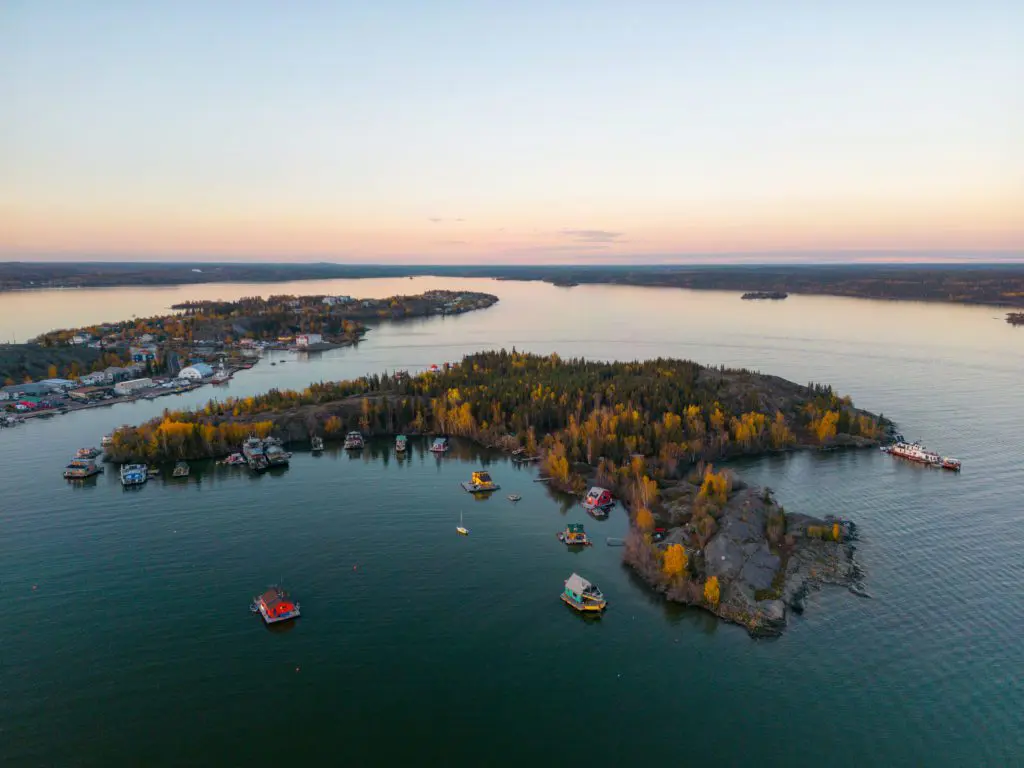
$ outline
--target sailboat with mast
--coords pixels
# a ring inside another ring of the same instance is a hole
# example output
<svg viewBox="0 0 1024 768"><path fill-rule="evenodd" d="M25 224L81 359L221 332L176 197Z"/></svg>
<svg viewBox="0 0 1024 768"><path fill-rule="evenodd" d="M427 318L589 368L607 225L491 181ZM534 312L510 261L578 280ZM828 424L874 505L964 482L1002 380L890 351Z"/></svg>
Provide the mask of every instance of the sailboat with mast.
<svg viewBox="0 0 1024 768"><path fill-rule="evenodd" d="M469 529L466 528L463 523L463 514L460 510L460 520L459 524L456 529L459 535L468 536L469 534Z"/></svg>

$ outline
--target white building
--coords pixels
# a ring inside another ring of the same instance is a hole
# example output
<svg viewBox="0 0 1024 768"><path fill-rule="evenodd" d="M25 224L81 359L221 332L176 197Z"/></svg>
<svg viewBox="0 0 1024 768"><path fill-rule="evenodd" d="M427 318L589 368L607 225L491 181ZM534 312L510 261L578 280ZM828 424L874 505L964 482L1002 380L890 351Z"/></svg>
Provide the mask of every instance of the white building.
<svg viewBox="0 0 1024 768"><path fill-rule="evenodd" d="M79 384L85 386L93 386L111 383L112 381L112 377L104 371L100 371L81 376L79 380Z"/></svg>
<svg viewBox="0 0 1024 768"><path fill-rule="evenodd" d="M191 381L200 381L213 375L213 368L209 365L205 363L197 363L180 370L178 374L179 378Z"/></svg>
<svg viewBox="0 0 1024 768"><path fill-rule="evenodd" d="M81 345L86 344L92 341L92 335L85 333L78 333L73 336L69 339L69 343L73 345Z"/></svg>
<svg viewBox="0 0 1024 768"><path fill-rule="evenodd" d="M323 343L323 338L321 334L313 333L308 334L300 334L295 336L296 344L299 348L308 347L314 345Z"/></svg>
<svg viewBox="0 0 1024 768"><path fill-rule="evenodd" d="M355 301L351 296L325 296L322 301L325 304L329 306L346 305Z"/></svg>
<svg viewBox="0 0 1024 768"><path fill-rule="evenodd" d="M114 385L114 393L120 396L125 396L141 390L153 387L153 382L151 378L142 378L119 382Z"/></svg>

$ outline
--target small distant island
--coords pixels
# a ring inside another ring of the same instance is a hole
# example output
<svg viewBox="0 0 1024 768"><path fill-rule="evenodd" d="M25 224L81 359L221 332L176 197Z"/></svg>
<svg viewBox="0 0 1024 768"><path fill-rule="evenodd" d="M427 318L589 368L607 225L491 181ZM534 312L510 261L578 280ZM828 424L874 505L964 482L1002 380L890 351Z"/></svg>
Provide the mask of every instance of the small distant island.
<svg viewBox="0 0 1024 768"><path fill-rule="evenodd" d="M1012 312L1007 314L1006 322L1012 325L1024 325L1024 312Z"/></svg>
<svg viewBox="0 0 1024 768"><path fill-rule="evenodd" d="M745 293L740 297L744 300L783 300L788 298L788 294L781 291L754 291Z"/></svg>
<svg viewBox="0 0 1024 768"><path fill-rule="evenodd" d="M747 488L728 471L715 471L711 461L788 450L876 446L892 426L885 418L862 410L824 384L802 385L752 371L705 367L690 361L663 359L625 363L607 363L504 351L473 354L445 369L413 376L401 372L312 385L303 391L272 391L255 397L214 400L197 410L171 411L147 423L115 431L108 452L109 460L161 462L224 456L237 449L247 435L274 436L286 441L341 440L350 429L371 437L401 434L447 434L536 459L551 488L581 496L592 483L611 489L627 506L632 525L623 560L653 587L672 599L704 608L757 634L775 634L784 626L787 608L800 610L802 593L818 583L854 584L852 522L787 513L768 492Z"/></svg>

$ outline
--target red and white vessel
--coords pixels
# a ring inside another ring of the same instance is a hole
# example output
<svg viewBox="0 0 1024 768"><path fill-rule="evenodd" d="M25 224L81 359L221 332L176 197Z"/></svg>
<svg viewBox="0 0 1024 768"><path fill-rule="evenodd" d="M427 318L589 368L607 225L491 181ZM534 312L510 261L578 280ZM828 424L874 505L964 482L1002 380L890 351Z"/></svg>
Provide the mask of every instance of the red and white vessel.
<svg viewBox="0 0 1024 768"><path fill-rule="evenodd" d="M920 442L908 443L904 441L900 441L882 449L891 455L927 465L957 471L961 470L961 461L952 457L944 457L933 451L926 449Z"/></svg>
<svg viewBox="0 0 1024 768"><path fill-rule="evenodd" d="M300 617L300 606L298 602L293 601L287 593L279 586L271 586L261 595L254 598L250 610L261 615L266 624L270 624L294 619Z"/></svg>
<svg viewBox="0 0 1024 768"><path fill-rule="evenodd" d="M600 487L595 486L590 489L583 502L583 507L593 514L601 516L606 515L614 504L614 500L610 491Z"/></svg>

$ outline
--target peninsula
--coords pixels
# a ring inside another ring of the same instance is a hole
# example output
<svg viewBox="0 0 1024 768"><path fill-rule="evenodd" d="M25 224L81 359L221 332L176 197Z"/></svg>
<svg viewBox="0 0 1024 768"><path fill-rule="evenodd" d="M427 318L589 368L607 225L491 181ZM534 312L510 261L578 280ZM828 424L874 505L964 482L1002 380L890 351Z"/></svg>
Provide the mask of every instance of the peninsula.
<svg viewBox="0 0 1024 768"><path fill-rule="evenodd" d="M495 295L475 292L431 291L416 295L399 295L381 299L321 295L250 297L234 301L199 301L176 304L174 313L51 331L41 335L28 344L0 345L0 404L27 410L73 408L100 396L110 401L115 395L114 384L128 380L165 376L171 378L195 363L233 362L235 368L250 367L266 346L312 352L357 343L372 322L441 315L453 315L490 307L499 300ZM212 367L195 369L212 376Z"/></svg>
<svg viewBox="0 0 1024 768"><path fill-rule="evenodd" d="M758 634L777 632L785 621L786 606L798 608L801 592L817 579L846 583L853 573L850 524L789 515L768 494L747 489L727 472L715 472L710 461L784 450L874 446L887 432L889 421L860 409L825 385L802 385L752 371L705 367L693 362L667 359L617 364L501 351L470 355L447 370L416 375L373 375L350 381L315 384L300 392L274 390L254 398L214 400L198 410L165 412L162 418L115 432L108 456L112 461L167 461L227 455L250 433L302 443L315 436L338 441L351 429L372 436L439 433L463 437L482 444L538 457L541 470L555 489L581 495L592 481L611 489L629 508L634 531L625 550L625 561L654 587L673 599L703 607Z"/></svg>

